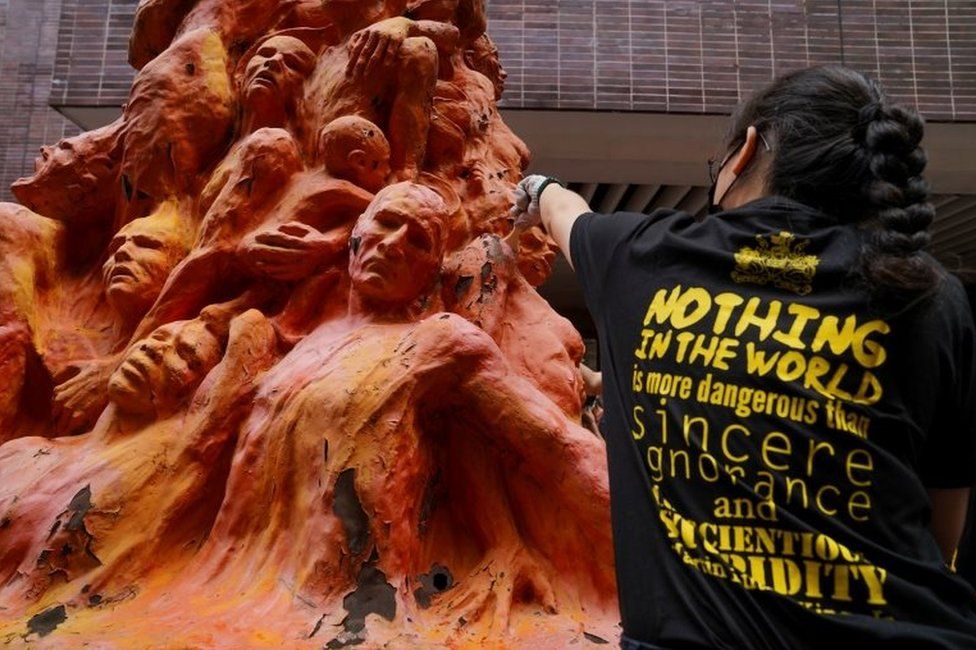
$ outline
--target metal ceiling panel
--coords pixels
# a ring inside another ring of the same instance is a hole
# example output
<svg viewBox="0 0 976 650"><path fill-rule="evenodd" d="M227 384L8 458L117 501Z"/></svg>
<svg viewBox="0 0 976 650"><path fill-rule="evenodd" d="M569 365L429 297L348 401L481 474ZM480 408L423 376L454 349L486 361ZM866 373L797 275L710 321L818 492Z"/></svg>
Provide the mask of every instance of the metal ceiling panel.
<svg viewBox="0 0 976 650"><path fill-rule="evenodd" d="M683 210L697 216L702 216L707 212L708 188L694 185L676 185L574 182L569 184L570 188L578 192L591 203L598 212L609 213L620 211L641 212L648 214L661 207ZM937 213L933 229L932 252L951 269L976 268L976 195L938 194L931 197Z"/></svg>

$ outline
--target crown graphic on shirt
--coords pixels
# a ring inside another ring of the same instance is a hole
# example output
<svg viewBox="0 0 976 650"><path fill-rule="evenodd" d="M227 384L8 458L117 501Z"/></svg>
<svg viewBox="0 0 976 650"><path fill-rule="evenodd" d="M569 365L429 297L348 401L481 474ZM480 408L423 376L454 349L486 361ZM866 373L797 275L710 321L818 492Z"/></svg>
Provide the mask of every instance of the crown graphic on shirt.
<svg viewBox="0 0 976 650"><path fill-rule="evenodd" d="M793 233L782 231L777 234L756 236L756 247L742 247L734 255L736 266L731 275L735 282L765 285L769 284L802 295L808 295L812 290L812 282L820 261L819 257L804 253L810 240L797 238Z"/></svg>

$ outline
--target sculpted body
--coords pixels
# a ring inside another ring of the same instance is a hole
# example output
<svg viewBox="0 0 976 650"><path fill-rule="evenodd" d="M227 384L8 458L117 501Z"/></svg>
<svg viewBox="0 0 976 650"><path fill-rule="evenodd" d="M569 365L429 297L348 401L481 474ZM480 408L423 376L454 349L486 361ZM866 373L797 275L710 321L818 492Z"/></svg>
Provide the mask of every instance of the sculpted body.
<svg viewBox="0 0 976 650"><path fill-rule="evenodd" d="M0 515L7 523L0 547L1 606L16 614L39 598L83 598L75 585L66 585L58 577L83 580L105 596L122 591L155 569L155 554L176 549L204 533L218 503L204 489L220 471L219 459L227 454L255 377L274 361L274 334L265 318L252 309L228 323L233 314L222 308L212 308L200 318L166 325L135 347L124 358L107 385L111 401L94 429L85 435L48 440L27 436L0 446L0 472L6 477L0 489ZM214 397L187 404L206 377ZM178 482L169 478L177 467L183 474ZM32 465L32 472L22 472L24 465ZM74 516L75 525L65 525ZM182 562L189 558L184 549Z"/></svg>
<svg viewBox="0 0 976 650"><path fill-rule="evenodd" d="M396 600L405 613L418 610L413 594L420 576L435 565L447 567L461 586L436 601L440 611L460 612L482 625L506 625L510 608L528 604L549 609L568 605L561 598L567 579L585 585L586 592L606 597L614 582L605 565L581 565L570 559L580 553L611 553L605 527L607 488L597 439L570 420L537 389L512 369L488 334L457 315L436 312L426 316L418 301L430 291L440 263L443 200L424 186L402 183L382 190L355 227L349 268L352 284L347 319L322 325L296 346L263 380L251 417L244 423L227 490L238 496L222 510L206 552L211 567L253 562L253 553L280 559L264 569L279 574L305 597L321 603L352 587L361 571L378 568L397 590ZM544 515L533 506L541 486L526 477L542 471L557 457L571 467L551 489L542 487L552 508ZM365 531L356 529L336 509L343 474L351 472L353 496L365 515ZM515 591L493 605L483 590L485 575ZM286 537L277 528L297 512L299 522ZM282 484L283 472L295 456L314 460L291 470ZM436 494L454 494L450 502L435 507ZM477 513L468 511L461 503L477 503ZM553 535L557 529L573 535Z"/></svg>
<svg viewBox="0 0 976 650"><path fill-rule="evenodd" d="M481 0L141 0L129 53L139 72L119 122L42 151L35 174L14 188L24 206L0 206L0 373L0 461L0 639L34 640L36 621L61 620L43 643L188 647L487 646L565 646L615 635L614 587L603 442L579 426L579 335L533 291L551 272L549 240L528 234L502 241L512 186L529 155L496 110L505 77L486 32Z"/></svg>
<svg viewBox="0 0 976 650"><path fill-rule="evenodd" d="M449 309L475 324L491 337L514 370L546 395L570 417L581 411L583 394L582 378L577 370L584 352L582 339L571 323L546 307L545 301L532 287L532 279L542 283L551 272L552 257L544 240L532 238L534 233L530 231L521 236L529 243L520 245L517 253L504 241L493 235L483 235L453 256L445 265L442 290L445 304ZM521 272L526 260L533 262L530 274Z"/></svg>
<svg viewBox="0 0 976 650"><path fill-rule="evenodd" d="M0 202L0 364L7 379L0 391L0 442L31 433L49 435L44 426L51 413L51 383L58 383L72 361L108 353L113 343L114 316L99 303L102 291L100 279L89 272L97 263L97 252L118 219L119 136L121 120L106 127L63 140L52 147L43 147L35 163L34 173L15 182L11 190L26 207ZM28 383L34 390L24 392Z"/></svg>

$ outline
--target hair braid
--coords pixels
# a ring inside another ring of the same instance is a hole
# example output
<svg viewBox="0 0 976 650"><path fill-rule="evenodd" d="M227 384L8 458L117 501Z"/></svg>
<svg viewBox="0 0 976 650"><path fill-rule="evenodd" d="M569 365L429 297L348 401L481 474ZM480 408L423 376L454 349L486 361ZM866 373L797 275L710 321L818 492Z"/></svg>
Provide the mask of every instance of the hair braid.
<svg viewBox="0 0 976 650"><path fill-rule="evenodd" d="M934 218L934 208L928 201L929 189L922 176L927 160L921 144L925 124L914 110L891 103L876 82L851 69L840 66L821 66L790 72L759 91L736 110L726 144L729 150L741 143L750 124L756 126L774 146L765 181L768 192L807 204L845 223L855 224L869 231L859 271L879 301L892 305L909 303L935 290L942 274L937 264L921 251L931 242L928 230Z"/></svg>
<svg viewBox="0 0 976 650"><path fill-rule="evenodd" d="M877 84L869 80L869 84L877 99L859 110L859 121L852 134L866 155L870 177L863 187L866 199L876 212L876 223L863 254L863 274L880 295L887 297L908 293L914 296L929 292L939 280L939 272L922 253L932 240L929 230L936 212L928 201L929 187L921 176L928 160L920 144L924 130L923 121L914 110L888 103Z"/></svg>

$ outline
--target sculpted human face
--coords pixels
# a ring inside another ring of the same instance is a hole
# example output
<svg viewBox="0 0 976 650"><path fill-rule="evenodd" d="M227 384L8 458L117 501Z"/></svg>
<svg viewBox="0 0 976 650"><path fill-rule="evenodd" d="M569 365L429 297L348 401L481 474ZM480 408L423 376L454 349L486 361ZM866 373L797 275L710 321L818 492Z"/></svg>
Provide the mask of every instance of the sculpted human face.
<svg viewBox="0 0 976 650"><path fill-rule="evenodd" d="M111 215L117 193L117 136L120 122L103 128L59 141L56 145L41 147L39 156L35 161L33 175L17 180L10 189L20 202L32 210L49 218L72 223L94 223Z"/></svg>
<svg viewBox="0 0 976 650"><path fill-rule="evenodd" d="M390 149L385 139L364 143L363 148L352 151L349 155L349 164L353 171L353 182L373 193L379 191L384 185L391 172L390 159Z"/></svg>
<svg viewBox="0 0 976 650"><path fill-rule="evenodd" d="M556 255L555 243L538 228L531 228L521 235L518 256L518 268L531 286L537 287L546 282L551 275Z"/></svg>
<svg viewBox="0 0 976 650"><path fill-rule="evenodd" d="M283 112L286 100L297 95L301 86L313 67L315 58L314 54L306 45L296 38L287 36L277 36L269 39L260 45L245 67L242 93L245 109L259 113Z"/></svg>
<svg viewBox="0 0 976 650"><path fill-rule="evenodd" d="M103 284L108 302L119 313L128 317L141 317L157 298L169 274L185 253L182 236L173 219L150 217L135 219L118 232L109 244L109 256L103 267Z"/></svg>
<svg viewBox="0 0 976 650"><path fill-rule="evenodd" d="M357 223L353 233L352 254L350 261L350 273L355 292L382 302L403 303L417 298L429 284L440 263L439 243L435 230L427 219L432 220L431 207L424 204L424 197L386 193L385 197L382 192Z"/></svg>
<svg viewBox="0 0 976 650"><path fill-rule="evenodd" d="M504 69L501 64L497 47L486 37L481 37L470 49L465 52L465 60L472 69L488 78L492 82L495 92L495 100L501 99L508 74Z"/></svg>
<svg viewBox="0 0 976 650"><path fill-rule="evenodd" d="M129 350L121 364L111 376L108 388L109 397L124 413L148 416L161 416L173 411L196 389L206 375L220 360L222 354L221 343L200 319L171 323L156 329L148 338L141 341Z"/></svg>
<svg viewBox="0 0 976 650"><path fill-rule="evenodd" d="M55 146L43 145L40 149L40 156L35 159L34 170L35 174L40 174L45 172L51 173L47 170L68 168L76 164L77 158L75 151L76 145L70 138L60 140Z"/></svg>

